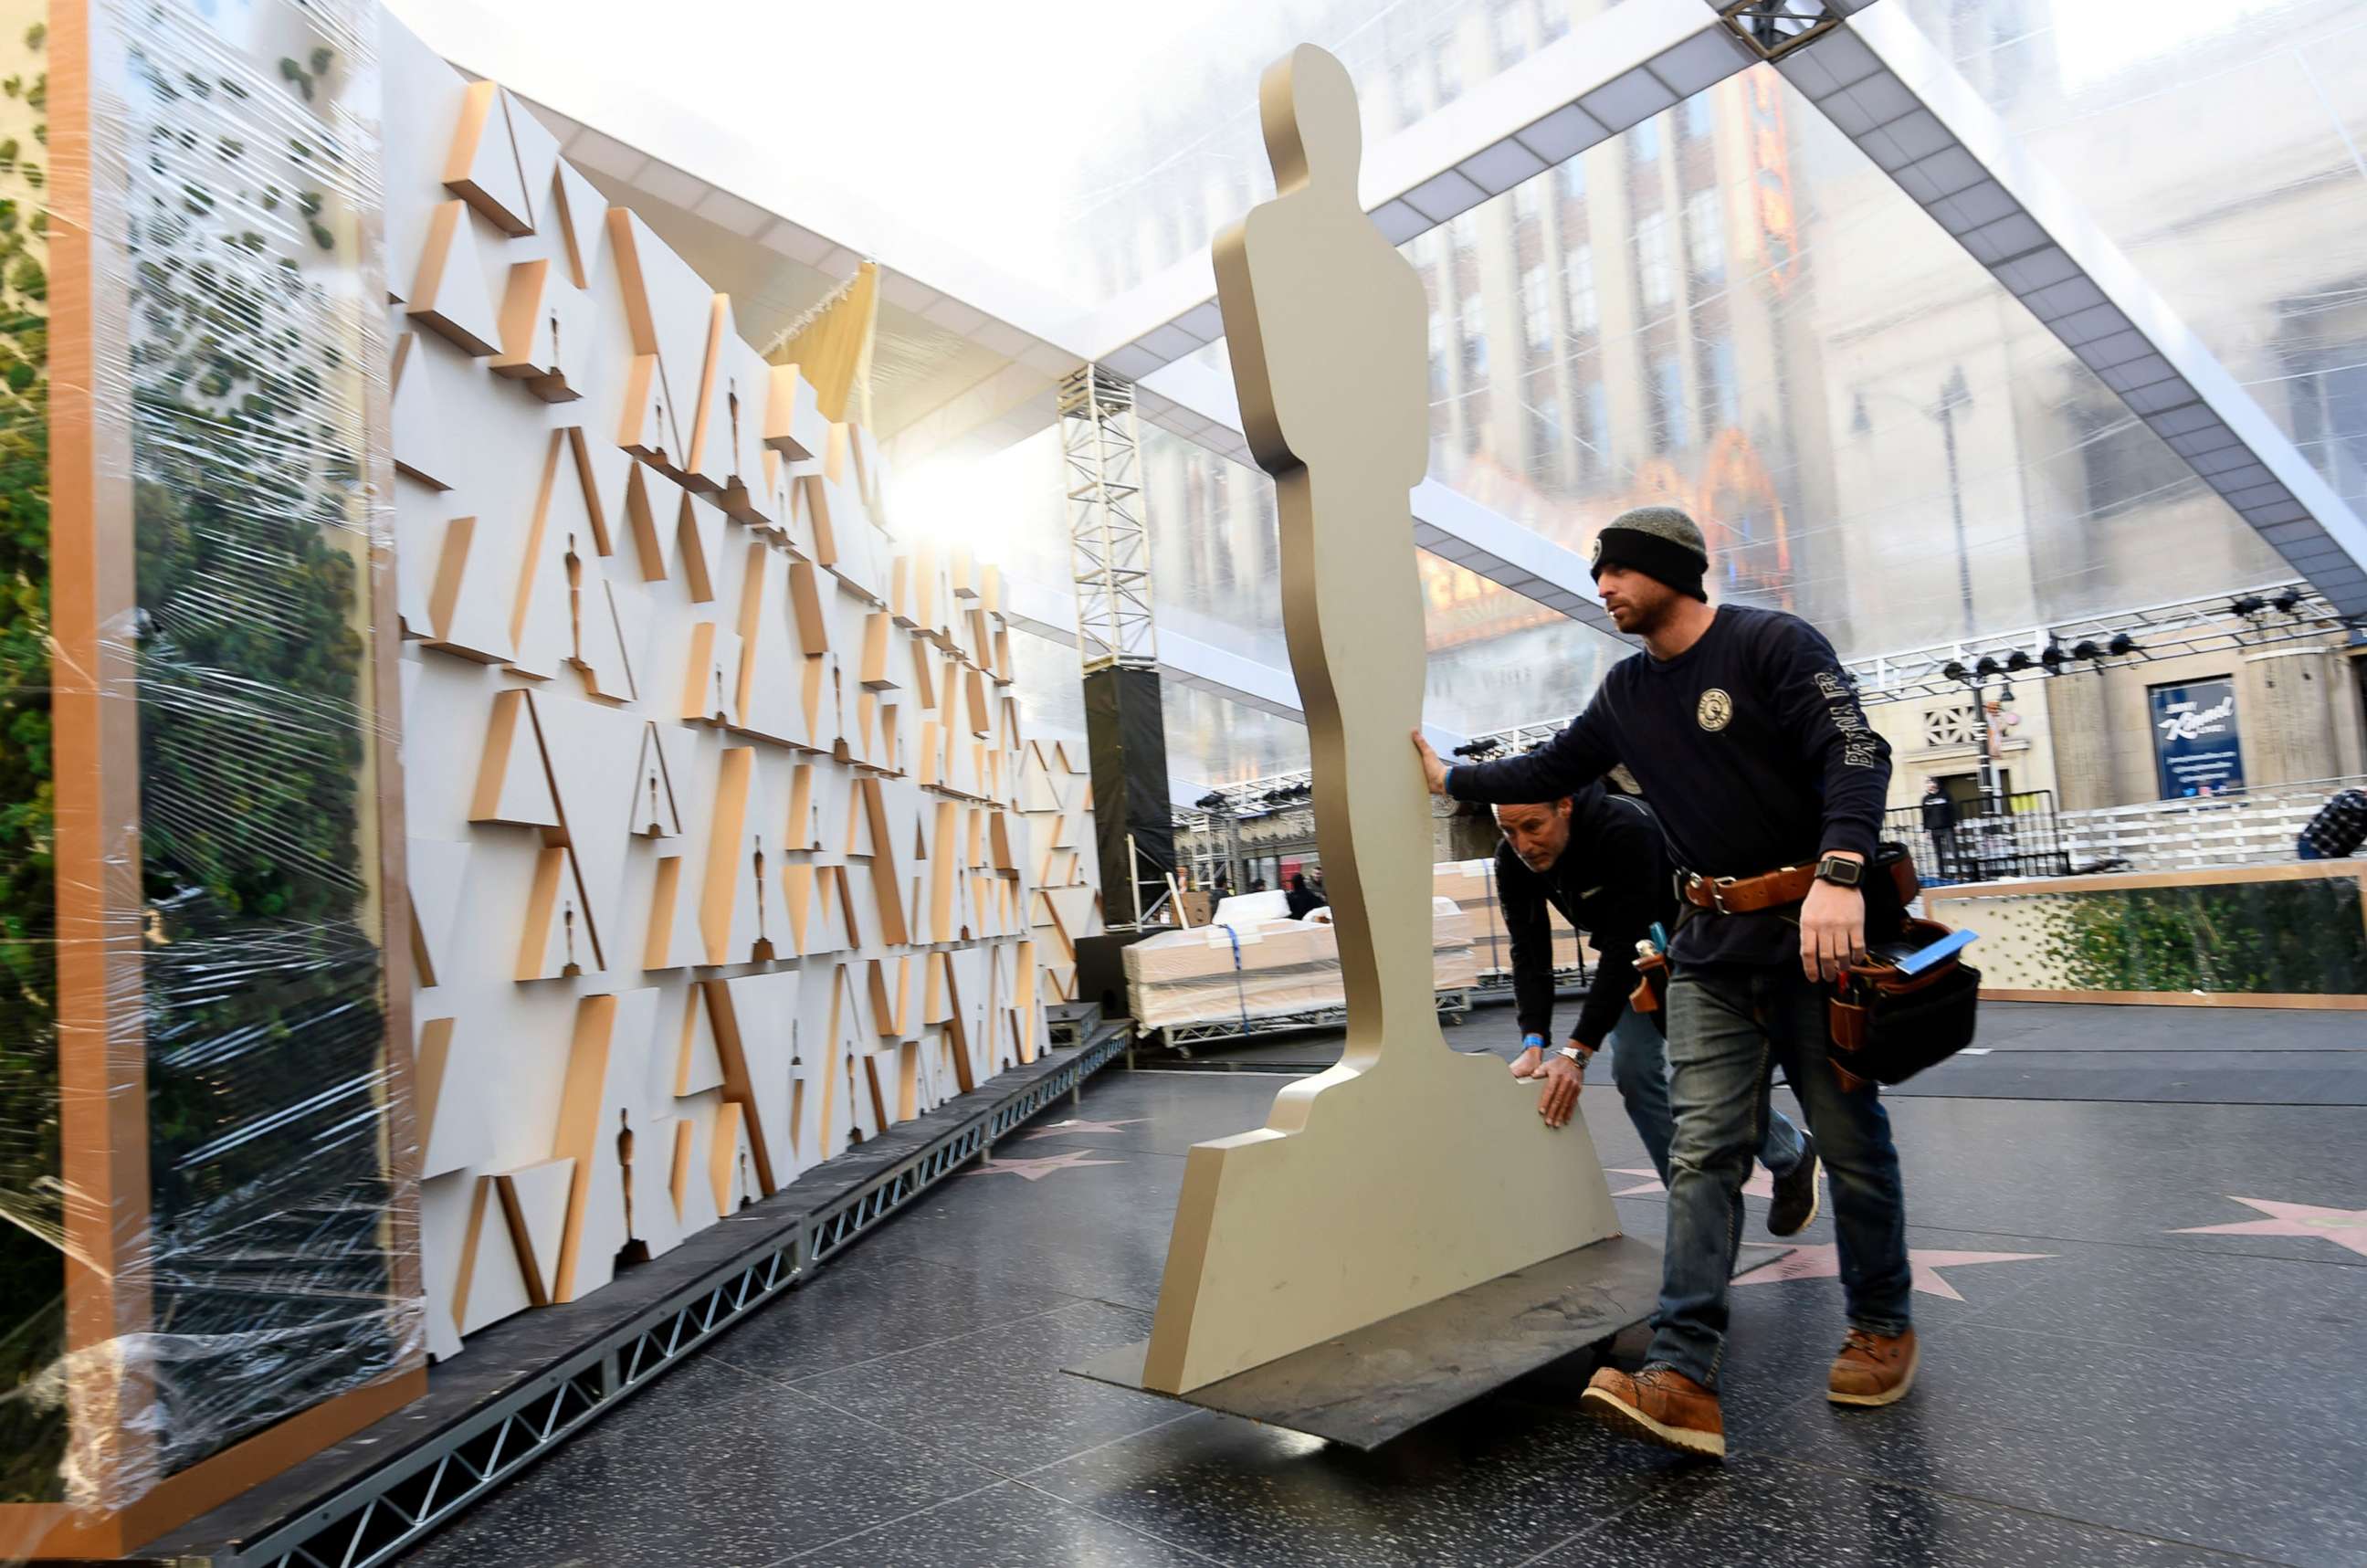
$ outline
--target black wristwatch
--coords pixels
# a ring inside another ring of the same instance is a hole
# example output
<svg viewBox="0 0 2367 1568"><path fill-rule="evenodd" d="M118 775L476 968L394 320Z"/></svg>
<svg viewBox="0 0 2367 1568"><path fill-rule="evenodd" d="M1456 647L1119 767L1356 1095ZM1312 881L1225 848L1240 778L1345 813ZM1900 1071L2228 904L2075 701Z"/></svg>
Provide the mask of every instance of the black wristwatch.
<svg viewBox="0 0 2367 1568"><path fill-rule="evenodd" d="M1865 869L1863 863L1836 855L1826 855L1817 863L1816 880L1855 890L1863 885Z"/></svg>

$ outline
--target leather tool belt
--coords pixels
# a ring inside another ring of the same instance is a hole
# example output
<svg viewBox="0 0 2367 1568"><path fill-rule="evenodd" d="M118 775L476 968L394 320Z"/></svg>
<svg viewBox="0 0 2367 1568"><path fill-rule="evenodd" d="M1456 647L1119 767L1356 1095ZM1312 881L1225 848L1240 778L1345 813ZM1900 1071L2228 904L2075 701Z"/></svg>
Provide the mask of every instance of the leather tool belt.
<svg viewBox="0 0 2367 1568"><path fill-rule="evenodd" d="M1679 900L1697 909L1726 915L1747 915L1799 904L1806 899L1816 881L1817 863L1812 861L1746 878L1718 878L1680 871L1675 875ZM1920 883L1905 846L1882 842L1867 864L1860 891L1865 895L1870 935L1887 929L1920 892Z"/></svg>
<svg viewBox="0 0 2367 1568"><path fill-rule="evenodd" d="M1905 975L1896 967L1899 959L1952 934L1950 926L1909 916L1906 910L1920 892L1920 881L1905 846L1886 842L1877 846L1863 886L1868 949L1862 960L1847 966L1829 990L1830 1060L1842 1087L1854 1091L1869 1082L1896 1085L1964 1049L1975 1038L1980 972L1953 955L1915 976ZM1679 873L1679 897L1694 910L1733 915L1784 908L1804 902L1815 881L1814 863L1788 867L1750 878L1715 878ZM1657 980L1665 997L1665 968L1660 975L1646 975L1648 984Z"/></svg>
<svg viewBox="0 0 2367 1568"><path fill-rule="evenodd" d="M1698 908L1722 914L1750 914L1801 903L1806 898L1816 881L1816 863L1784 868L1750 878L1715 878L1680 871L1676 886L1681 900Z"/></svg>

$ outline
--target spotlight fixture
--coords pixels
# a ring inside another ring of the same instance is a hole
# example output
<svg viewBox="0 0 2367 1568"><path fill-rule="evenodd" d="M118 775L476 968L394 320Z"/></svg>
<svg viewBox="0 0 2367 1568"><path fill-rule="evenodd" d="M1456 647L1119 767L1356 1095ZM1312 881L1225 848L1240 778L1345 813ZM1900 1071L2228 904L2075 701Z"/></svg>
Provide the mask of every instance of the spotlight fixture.
<svg viewBox="0 0 2367 1568"><path fill-rule="evenodd" d="M2077 659L2091 661L2100 661L2104 655L2104 652L2093 640L2082 640L2075 645L2071 651L2071 656Z"/></svg>
<svg viewBox="0 0 2367 1568"><path fill-rule="evenodd" d="M2272 608L2282 614L2290 616L2297 609L2304 597L2300 590L2289 587L2279 592L2270 601Z"/></svg>
<svg viewBox="0 0 2367 1568"><path fill-rule="evenodd" d="M1961 661L1951 661L1942 667L1942 673L1946 678L1956 681L1965 681L1969 676L1970 673Z"/></svg>
<svg viewBox="0 0 2367 1568"><path fill-rule="evenodd" d="M2109 653L2114 656L2125 656L2135 651L2136 644L2133 637L2127 631L2120 631L2112 636L2108 646Z"/></svg>
<svg viewBox="0 0 2367 1568"><path fill-rule="evenodd" d="M2026 651L2016 649L2009 655L2005 666L2007 670L2014 672L2023 671L2031 667L2033 661L2030 654Z"/></svg>
<svg viewBox="0 0 2367 1568"><path fill-rule="evenodd" d="M2246 595L2235 598L2230 605L2231 612L2237 617L2248 619L2259 615L2266 607L2266 601L2257 595Z"/></svg>
<svg viewBox="0 0 2367 1568"><path fill-rule="evenodd" d="M2059 642L2051 640L2039 656L2040 662L2049 674L2057 674L2069 655Z"/></svg>
<svg viewBox="0 0 2367 1568"><path fill-rule="evenodd" d="M1984 654L1975 665L1975 676L1984 680L1994 676L1999 672L2000 666L1994 657Z"/></svg>

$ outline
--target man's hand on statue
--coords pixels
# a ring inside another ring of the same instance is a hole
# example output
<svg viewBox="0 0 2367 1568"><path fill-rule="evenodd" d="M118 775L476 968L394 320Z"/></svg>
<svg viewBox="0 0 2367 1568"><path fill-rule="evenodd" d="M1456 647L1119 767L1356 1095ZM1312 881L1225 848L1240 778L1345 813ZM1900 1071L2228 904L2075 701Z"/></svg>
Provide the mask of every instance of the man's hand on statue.
<svg viewBox="0 0 2367 1568"><path fill-rule="evenodd" d="M1578 1064L1565 1056L1556 1055L1546 1062L1541 1074L1545 1086L1539 1100L1539 1110L1550 1129L1559 1129L1567 1124L1577 1106L1582 1088L1582 1072Z"/></svg>
<svg viewBox="0 0 2367 1568"><path fill-rule="evenodd" d="M1800 920L1802 965L1805 976L1811 981L1838 979L1843 966L1864 956L1864 902L1862 891L1819 881L1814 884L1803 905Z"/></svg>
<svg viewBox="0 0 2367 1568"><path fill-rule="evenodd" d="M1411 733L1413 744L1421 760L1429 790L1433 795L1444 795L1448 765L1444 764L1421 732L1417 729Z"/></svg>
<svg viewBox="0 0 2367 1568"><path fill-rule="evenodd" d="M1511 1063L1512 1075L1517 1080L1527 1080L1540 1075L1543 1063L1543 1046L1532 1045L1523 1050Z"/></svg>

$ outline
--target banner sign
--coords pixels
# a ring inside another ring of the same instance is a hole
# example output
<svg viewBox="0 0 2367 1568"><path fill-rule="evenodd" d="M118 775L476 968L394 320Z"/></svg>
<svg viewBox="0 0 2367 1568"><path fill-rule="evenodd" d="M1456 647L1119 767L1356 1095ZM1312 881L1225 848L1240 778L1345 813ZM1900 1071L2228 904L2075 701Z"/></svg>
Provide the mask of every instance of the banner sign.
<svg viewBox="0 0 2367 1568"><path fill-rule="evenodd" d="M2148 688L2161 799L2220 795L2242 790L2244 781L2233 680L2224 678Z"/></svg>

